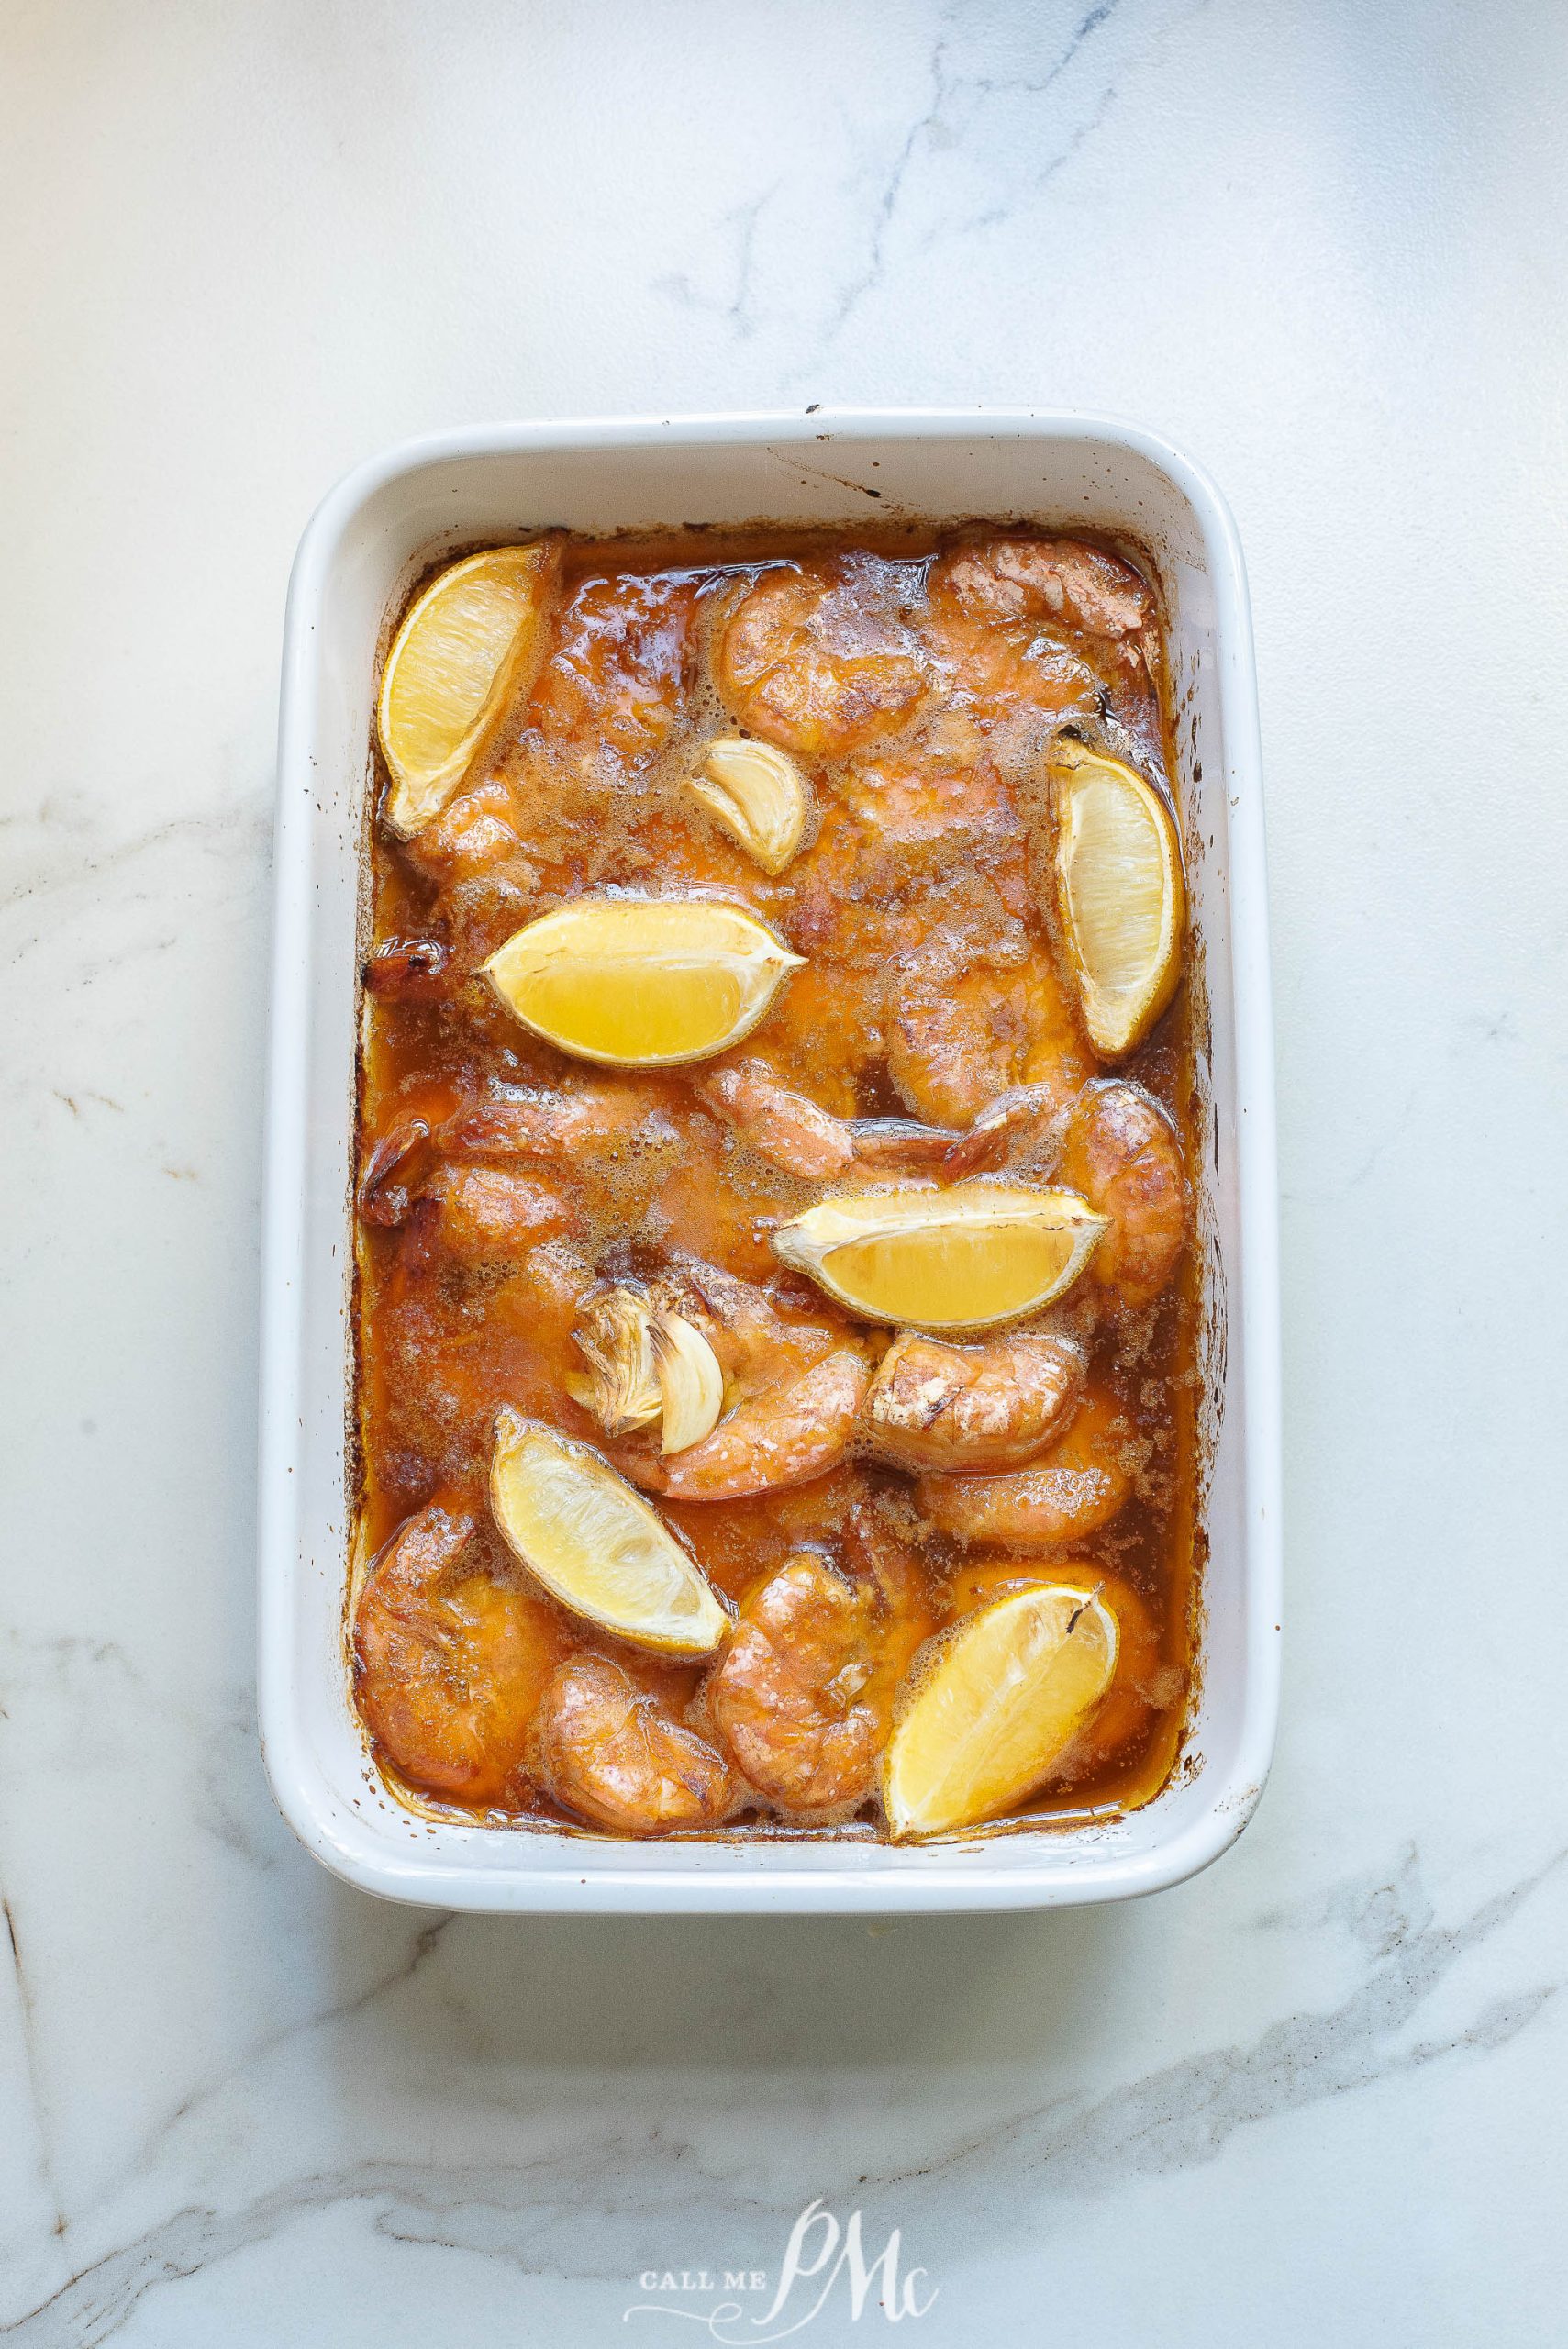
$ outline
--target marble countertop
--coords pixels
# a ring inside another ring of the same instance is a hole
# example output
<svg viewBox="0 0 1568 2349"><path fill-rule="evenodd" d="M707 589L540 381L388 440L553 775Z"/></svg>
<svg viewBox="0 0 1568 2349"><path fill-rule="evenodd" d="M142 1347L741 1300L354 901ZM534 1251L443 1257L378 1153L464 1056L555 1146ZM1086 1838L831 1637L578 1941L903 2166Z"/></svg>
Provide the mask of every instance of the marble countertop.
<svg viewBox="0 0 1568 2349"><path fill-rule="evenodd" d="M1440 10L1413 0L68 0L7 13L6 595L6 1550L0 1655L0 2339L33 2349L443 2349L446 2343L670 2341L742 2338L877 2339L884 2314L831 2260L769 2316L798 2216L816 2202L873 2258L895 2246L906 2341L1184 2349L1542 2349L1562 2338L1564 1865L1563 815L1568 14L1531 0ZM261 1778L252 1720L256 1261L275 674L286 567L312 504L350 462L405 434L473 417L803 405L812 401L1074 404L1147 420L1209 465L1233 503L1252 571L1268 771L1284 1165L1289 1635L1281 1758L1261 1813L1232 1854L1187 1887L1126 1909L962 1920L503 1921L383 1908L332 1881L290 1838Z"/></svg>

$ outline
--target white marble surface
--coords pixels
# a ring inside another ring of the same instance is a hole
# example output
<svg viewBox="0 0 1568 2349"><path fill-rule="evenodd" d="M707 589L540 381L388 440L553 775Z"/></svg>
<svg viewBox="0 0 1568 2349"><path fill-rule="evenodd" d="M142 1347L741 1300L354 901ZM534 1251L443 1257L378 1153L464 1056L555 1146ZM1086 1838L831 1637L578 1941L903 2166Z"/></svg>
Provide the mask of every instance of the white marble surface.
<svg viewBox="0 0 1568 2349"><path fill-rule="evenodd" d="M1212 2349L1546 2349L1562 2331L1564 1312L1564 624L1568 13L1546 0L1457 8L1408 0L17 0L5 13L6 626L6 1557L0 1620L0 1869L16 1962L0 1967L0 2338L18 2343L255 2349L701 2339L690 2321L624 2316L644 2269L778 2268L792 2219L815 2196L928 2271L906 2340ZM1100 405L1161 427L1212 467L1235 505L1253 574L1267 751L1282 1083L1290 1611L1285 1731L1269 1798L1240 1846L1201 1881L1127 1911L967 1921L494 1922L379 1908L328 1880L272 1812L251 1723L255 1267L273 685L285 569L307 510L348 463L406 432L485 416L805 404L812 399ZM840 2288L803 2338L876 2339Z"/></svg>

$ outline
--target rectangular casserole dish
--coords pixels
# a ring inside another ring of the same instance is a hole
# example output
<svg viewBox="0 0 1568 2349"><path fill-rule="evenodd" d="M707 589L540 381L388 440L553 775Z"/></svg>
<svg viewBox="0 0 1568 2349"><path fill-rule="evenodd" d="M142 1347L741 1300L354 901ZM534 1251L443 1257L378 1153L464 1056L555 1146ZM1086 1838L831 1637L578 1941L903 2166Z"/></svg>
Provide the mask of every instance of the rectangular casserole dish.
<svg viewBox="0 0 1568 2349"><path fill-rule="evenodd" d="M1275 1734L1280 1611L1278 1282L1269 963L1255 682L1242 559L1227 509L1204 474L1155 436L1104 418L1040 411L824 413L807 415L496 425L409 442L349 474L308 523L293 569L285 628L279 763L273 996L264 1214L260 1483L260 1718L265 1760L280 1808L305 1844L345 1880L386 1897L476 1911L877 1911L1046 1907L1133 1896L1181 1881L1214 1859L1240 1833L1260 1796ZM588 534L752 520L850 526L868 514L1086 528L1125 545L1162 592L1172 655L1180 800L1195 937L1205 1163L1201 1190L1207 1550L1196 1639L1197 1681L1181 1759L1165 1789L1144 1808L1110 1822L992 1832L922 1848L781 1837L639 1845L572 1833L429 1822L401 1806L378 1777L350 1699L343 1622L352 1499L351 1159L372 711L379 635L404 586L444 551L558 526Z"/></svg>

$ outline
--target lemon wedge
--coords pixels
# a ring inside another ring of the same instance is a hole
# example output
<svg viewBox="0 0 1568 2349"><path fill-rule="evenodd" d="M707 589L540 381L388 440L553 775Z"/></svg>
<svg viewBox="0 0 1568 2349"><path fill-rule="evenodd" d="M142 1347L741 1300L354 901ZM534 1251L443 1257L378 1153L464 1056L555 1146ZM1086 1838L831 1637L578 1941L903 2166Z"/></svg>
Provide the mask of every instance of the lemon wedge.
<svg viewBox="0 0 1568 2349"><path fill-rule="evenodd" d="M765 924L738 908L706 900L585 898L542 917L514 935L483 966L497 996L523 1024L572 1055L604 1064L648 1067L691 1062L717 1054L748 1034L766 1013L785 976L803 963Z"/></svg>
<svg viewBox="0 0 1568 2349"><path fill-rule="evenodd" d="M491 1475L491 1508L503 1536L520 1561L562 1606L616 1637L645 1649L688 1657L710 1654L729 1628L729 1619L695 1564L653 1508L593 1449L504 1407L498 1415Z"/></svg>
<svg viewBox="0 0 1568 2349"><path fill-rule="evenodd" d="M1105 1058L1120 1058L1140 1044L1173 996L1180 972L1185 904L1181 853L1174 823L1163 798L1134 770L1065 736L1054 746L1051 765L1056 828L1055 876L1061 925L1078 985L1085 1027L1095 1050Z"/></svg>
<svg viewBox="0 0 1568 2349"><path fill-rule="evenodd" d="M974 1182L938 1191L890 1191L828 1198L772 1234L774 1251L785 1264L808 1275L841 1304L864 1319L929 1330L977 1330L1040 1308L1062 1294L1081 1274L1107 1223L1076 1193Z"/></svg>
<svg viewBox="0 0 1568 2349"><path fill-rule="evenodd" d="M494 737L510 707L531 688L549 647L550 613L561 562L559 542L546 540L528 546L497 547L472 556L444 570L418 597L400 628L385 662L377 710L378 734L392 779L386 804L387 820L406 838L439 816Z"/></svg>
<svg viewBox="0 0 1568 2349"><path fill-rule="evenodd" d="M937 1645L903 1703L884 1759L883 1798L891 1833L897 1840L927 1837L979 1824L1019 1804L1052 1769L1110 1685L1118 1657L1117 1620L1089 1582L1082 1587L1059 1583L1028 1587L967 1617Z"/></svg>

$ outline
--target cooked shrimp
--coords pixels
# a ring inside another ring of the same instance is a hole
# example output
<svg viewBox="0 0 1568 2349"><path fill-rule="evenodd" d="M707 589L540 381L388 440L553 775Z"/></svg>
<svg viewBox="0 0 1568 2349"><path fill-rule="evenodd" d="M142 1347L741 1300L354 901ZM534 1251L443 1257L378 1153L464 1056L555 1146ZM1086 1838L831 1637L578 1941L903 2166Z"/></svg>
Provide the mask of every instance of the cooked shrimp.
<svg viewBox="0 0 1568 2349"><path fill-rule="evenodd" d="M557 1189L505 1168L450 1163L439 1165L424 1186L418 1204L418 1239L425 1244L434 1244L462 1263L474 1264L517 1259L542 1241L574 1230L577 1219L574 1209Z"/></svg>
<svg viewBox="0 0 1568 2349"><path fill-rule="evenodd" d="M1087 1275L1118 1307L1133 1310L1151 1305L1167 1286L1187 1241L1189 1204L1180 1137L1168 1113L1145 1090L1118 1078L1087 1085L1069 1120L1056 1174L1064 1185L1080 1192L1111 1224L1090 1261Z"/></svg>
<svg viewBox="0 0 1568 2349"><path fill-rule="evenodd" d="M1028 874L1029 829L1017 797L987 755L929 751L923 743L916 749L895 747L840 769L826 795L820 828L790 868L792 941L816 963L825 956L860 974L881 973L898 951L922 942L939 924L967 938L971 951L995 946L1006 930L1016 959L1027 952L1034 904Z"/></svg>
<svg viewBox="0 0 1568 2349"><path fill-rule="evenodd" d="M439 817L420 829L406 845L406 852L415 863L443 889L472 880L520 853L523 843L516 823L517 807L511 787L501 776L492 775L476 782L452 800Z"/></svg>
<svg viewBox="0 0 1568 2349"><path fill-rule="evenodd" d="M916 1493L920 1510L937 1529L966 1541L1028 1551L1082 1540L1108 1523L1127 1502L1132 1486L1124 1457L1130 1432L1113 1397L1092 1388L1063 1436L1050 1452L1025 1469L999 1475L926 1475L919 1479Z"/></svg>
<svg viewBox="0 0 1568 2349"><path fill-rule="evenodd" d="M381 1135L365 1154L357 1194L358 1208L362 1220L386 1229L404 1223L434 1169L439 1154L431 1119L417 1116L403 1119Z"/></svg>
<svg viewBox="0 0 1568 2349"><path fill-rule="evenodd" d="M860 829L865 857L880 852L893 879L906 879L912 872L939 873L962 854L1016 844L1021 849L1025 836L1021 816L1001 775L981 745L958 751L941 746L952 740L953 728L933 725L937 741L923 740L917 748L899 747L861 758L839 774L833 790L836 802Z"/></svg>
<svg viewBox="0 0 1568 2349"><path fill-rule="evenodd" d="M845 1542L849 1571L813 1551L802 1551L746 1599L731 1639L706 1687L706 1707L716 1728L748 1782L784 1810L798 1814L851 1811L869 1797L876 1760L886 1742L894 1693L932 1623L919 1569L864 1505L852 1513Z"/></svg>
<svg viewBox="0 0 1568 2349"><path fill-rule="evenodd" d="M517 1252L533 1241L570 1230L576 1219L569 1196L507 1167L473 1163L469 1156L448 1154L454 1138L461 1148L484 1140L478 1131L464 1132L478 1114L462 1110L450 1114L451 1092L437 1088L420 1102L420 1113L405 1117L385 1130L368 1151L361 1174L357 1202L362 1220L385 1229L414 1222L413 1243L420 1251L440 1248L466 1262L483 1262ZM564 1147L553 1154L563 1159L570 1153Z"/></svg>
<svg viewBox="0 0 1568 2349"><path fill-rule="evenodd" d="M1121 559L1079 541L1016 538L958 545L943 552L930 568L929 591L934 606L951 602L971 618L995 624L1040 620L1090 635L1117 640L1140 635L1154 620L1154 598L1140 573Z"/></svg>
<svg viewBox="0 0 1568 2349"><path fill-rule="evenodd" d="M987 727L993 752L1009 771L1032 772L1056 729L1070 721L1101 728L1113 737L1112 747L1140 766L1161 767L1164 754L1157 676L1161 656L1154 596L1136 571L1118 558L1076 542L1019 538L961 545L946 551L931 567L929 608L922 624L936 663Z"/></svg>
<svg viewBox="0 0 1568 2349"><path fill-rule="evenodd" d="M810 759L831 760L907 722L928 689L919 648L898 607L906 574L899 567L865 555L852 555L805 564L785 564L766 573L744 596L719 633L716 664L718 689L740 721L757 734Z"/></svg>
<svg viewBox="0 0 1568 2349"><path fill-rule="evenodd" d="M465 1104L440 1130L440 1147L452 1153L506 1161L517 1158L580 1170L612 1161L651 1130L659 1139L672 1138L673 1132L656 1096L635 1084L584 1080L563 1091L539 1085L517 1087Z"/></svg>
<svg viewBox="0 0 1568 2349"><path fill-rule="evenodd" d="M651 1835L716 1824L734 1807L737 1791L724 1758L695 1732L677 1722L659 1701L616 1663L584 1653L562 1664L546 1689L539 1710L538 1748L541 1776L556 1800L588 1822L616 1835Z"/></svg>
<svg viewBox="0 0 1568 2349"><path fill-rule="evenodd" d="M957 1137L951 1130L923 1126L912 1120L885 1118L847 1119L833 1115L777 1077L763 1061L749 1058L713 1071L695 1083L696 1097L745 1146L780 1170L806 1181L828 1181L856 1167L869 1173L939 1167Z"/></svg>
<svg viewBox="0 0 1568 2349"><path fill-rule="evenodd" d="M428 1792L480 1806L522 1799L535 1709L547 1679L567 1647L567 1635L548 1604L491 1571L476 1521L465 1513L432 1505L406 1521L373 1562L359 1598L354 1623L355 1684L359 1703L373 1733L406 1779Z"/></svg>
<svg viewBox="0 0 1568 2349"><path fill-rule="evenodd" d="M1075 1094L1063 1100L1058 1088L1051 1084L1012 1087L991 1099L948 1153L944 1170L954 1178L1005 1169L1015 1174L1041 1174L1050 1173L1060 1158L1066 1120L1079 1096Z"/></svg>
<svg viewBox="0 0 1568 2349"><path fill-rule="evenodd" d="M1077 1191L1110 1222L1085 1275L1114 1305L1134 1310L1154 1302L1166 1287L1187 1240L1189 1205L1180 1138L1168 1112L1143 1089L1120 1078L1097 1080L1084 1086L1066 1116L1054 1086L1020 1087L993 1102L947 1155L946 1171L954 1177L1000 1168L1025 1174L1051 1173L1063 1185Z"/></svg>
<svg viewBox="0 0 1568 2349"><path fill-rule="evenodd" d="M827 1111L774 1076L765 1063L751 1057L699 1077L694 1088L699 1101L749 1147L781 1170L808 1181L826 1180L844 1172L854 1159L849 1122Z"/></svg>
<svg viewBox="0 0 1568 2349"><path fill-rule="evenodd" d="M635 1225L646 1213L683 1156L683 1133L665 1095L670 1089L648 1080L639 1084L605 1081L560 1091L543 1085L515 1086L462 1106L442 1126L438 1141L452 1161L484 1160L516 1176L528 1168L549 1177L590 1217Z"/></svg>
<svg viewBox="0 0 1568 2349"><path fill-rule="evenodd" d="M368 995L386 1002L426 1004L440 1000L445 992L451 952L450 945L440 938L429 935L415 937L396 936L386 939L374 949L363 966L362 978Z"/></svg>
<svg viewBox="0 0 1568 2349"><path fill-rule="evenodd" d="M888 1033L888 1066L893 1081L917 1115L937 1125L967 1126L1000 1094L1022 1085L1043 1085L1064 1104L1079 1090L1095 1067L1064 993L1043 955L1036 953L1022 969L1000 972L981 961L962 965L934 939L920 952L908 956L895 975Z"/></svg>
<svg viewBox="0 0 1568 2349"><path fill-rule="evenodd" d="M937 665L951 682L952 699L928 728L940 744L965 720L980 731L994 767L1021 783L1033 777L1053 734L1066 722L1102 723L1110 694L1125 698L1132 685L1147 692L1147 676L1135 656L1117 645L1105 645L1099 670L1079 652L1041 635L1038 626L996 627L971 618L955 607L935 607L926 617L922 629Z"/></svg>
<svg viewBox="0 0 1568 2349"><path fill-rule="evenodd" d="M695 584L690 579L641 578L613 583L598 576L579 584L560 617L555 647L540 672L517 738L493 774L469 791L410 845L410 855L442 889L442 912L462 935L462 965L467 970L539 908L541 897L573 894L608 880L638 879L659 863L663 841L636 840L604 817L610 794L639 799L639 820L654 813L660 763L684 722L695 660Z"/></svg>
<svg viewBox="0 0 1568 2349"><path fill-rule="evenodd" d="M870 1377L869 1364L858 1347L844 1344L795 1376L785 1375L742 1399L705 1440L670 1459L627 1465L627 1473L650 1488L678 1498L722 1501L809 1480L825 1473L843 1459L853 1436Z"/></svg>
<svg viewBox="0 0 1568 2349"><path fill-rule="evenodd" d="M692 1320L710 1341L725 1373L731 1406L710 1434L683 1452L662 1458L628 1442L614 1453L626 1475L647 1489L687 1500L723 1501L805 1482L837 1465L845 1456L854 1434L871 1373L864 1351L834 1326L787 1319L775 1310L764 1291L706 1265L677 1267L654 1286L662 1304Z"/></svg>
<svg viewBox="0 0 1568 2349"><path fill-rule="evenodd" d="M579 758L606 781L634 776L647 768L670 740L678 721L695 667L695 584L687 577L590 577L578 586L561 617L556 648L541 672L525 718L527 731Z"/></svg>
<svg viewBox="0 0 1568 2349"><path fill-rule="evenodd" d="M1068 1336L1046 1332L1006 1334L976 1344L955 1345L906 1330L884 1357L867 1394L866 1419L877 1456L910 1470L962 1473L1017 1466L1039 1455L1060 1431L1083 1386L1085 1367L1083 1348Z"/></svg>
<svg viewBox="0 0 1568 2349"><path fill-rule="evenodd" d="M439 918L450 940L449 976L452 984L467 979L489 953L538 909L544 876L525 849L517 797L506 774L496 773L483 777L459 795L439 816L402 846L402 852L437 892Z"/></svg>
<svg viewBox="0 0 1568 2349"><path fill-rule="evenodd" d="M366 1221L385 1227L406 1223L417 1202L429 1201L421 1219L425 1236L464 1260L480 1261L517 1241L569 1229L573 1214L562 1192L552 1192L553 1210L539 1185L517 1164L549 1170L573 1198L592 1185L621 1181L637 1159L646 1155L646 1187L658 1182L662 1163L678 1146L678 1135L657 1096L630 1085L586 1084L569 1093L540 1086L512 1087L489 1097L471 1098L442 1119L428 1105L426 1114L404 1119L385 1132L367 1154L359 1186L360 1213Z"/></svg>

